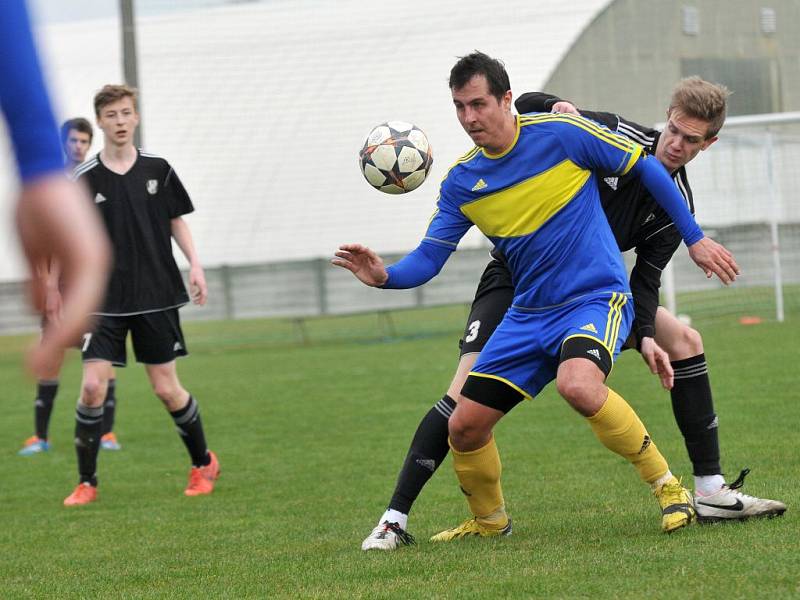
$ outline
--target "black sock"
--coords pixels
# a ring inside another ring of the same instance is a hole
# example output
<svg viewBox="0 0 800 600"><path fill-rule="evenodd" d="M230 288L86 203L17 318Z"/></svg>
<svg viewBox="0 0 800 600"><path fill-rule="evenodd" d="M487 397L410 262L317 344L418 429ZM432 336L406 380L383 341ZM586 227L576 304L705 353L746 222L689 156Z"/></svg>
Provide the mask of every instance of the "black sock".
<svg viewBox="0 0 800 600"><path fill-rule="evenodd" d="M104 401L103 408L104 408L101 435L105 435L113 431L116 406L115 385L115 379L109 379L106 397Z"/></svg>
<svg viewBox="0 0 800 600"><path fill-rule="evenodd" d="M99 452L103 412L103 406L92 408L85 406L79 402L76 409L75 444L78 462L78 467L81 483L87 482L94 486L97 486L96 472L97 468L97 457Z"/></svg>
<svg viewBox="0 0 800 600"><path fill-rule="evenodd" d="M189 401L185 407L177 411L170 413L175 423L179 433L190 455L193 466L198 467L210 464L210 457L208 450L200 417L198 403L190 394Z"/></svg>
<svg viewBox="0 0 800 600"><path fill-rule="evenodd" d="M40 380L37 384L37 389L35 403L35 432L37 437L46 440L48 437L49 423L59 385L59 380Z"/></svg>
<svg viewBox="0 0 800 600"><path fill-rule="evenodd" d="M449 452L448 437L448 420L456 406L456 402L446 394L422 419L412 441L403 466L401 470L389 508L407 514L424 486L432 476Z"/></svg>
<svg viewBox="0 0 800 600"><path fill-rule="evenodd" d="M690 358L672 362L675 375L674 386L671 392L673 410L676 421L684 437L687 450L692 463L694 475L699 476L721 474L720 455L718 437L718 421L714 410L708 370L704 353Z"/></svg>

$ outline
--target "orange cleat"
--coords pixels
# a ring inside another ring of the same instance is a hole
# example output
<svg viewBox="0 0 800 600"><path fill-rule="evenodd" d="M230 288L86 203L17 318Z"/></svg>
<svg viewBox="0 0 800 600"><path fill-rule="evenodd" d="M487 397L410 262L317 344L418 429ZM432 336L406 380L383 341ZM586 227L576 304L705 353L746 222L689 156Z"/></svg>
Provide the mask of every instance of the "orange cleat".
<svg viewBox="0 0 800 600"><path fill-rule="evenodd" d="M189 483L184 492L186 496L194 496L210 494L214 488L214 482L219 476L220 472L220 468L218 460L214 452L208 451L212 461L208 465L201 467L192 467L189 477Z"/></svg>
<svg viewBox="0 0 800 600"><path fill-rule="evenodd" d="M79 484L72 493L63 502L64 506L76 506L88 504L97 500L97 488L86 482Z"/></svg>
<svg viewBox="0 0 800 600"><path fill-rule="evenodd" d="M121 450L121 445L118 441L115 434L113 432L109 432L101 437L101 448L108 450L114 451Z"/></svg>

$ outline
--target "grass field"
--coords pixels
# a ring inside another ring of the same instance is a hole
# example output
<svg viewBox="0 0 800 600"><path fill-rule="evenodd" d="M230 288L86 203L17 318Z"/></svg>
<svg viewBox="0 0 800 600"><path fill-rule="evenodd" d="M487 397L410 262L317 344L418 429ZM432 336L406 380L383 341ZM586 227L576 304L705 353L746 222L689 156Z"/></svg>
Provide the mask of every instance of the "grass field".
<svg viewBox="0 0 800 600"><path fill-rule="evenodd" d="M79 379L78 356L70 357L53 417L50 454L26 458L15 456L20 442L32 432L32 386L20 372L20 352L30 338L0 338L0 379L3 396L0 436L2 443L0 598L660 598L800 598L799 400L797 366L800 319L745 327L733 321L713 323L703 329L720 422L724 469L732 480L744 466L753 469L744 491L781 499L790 506L784 518L690 528L669 536L660 533L658 507L631 467L601 447L586 424L549 388L536 401L520 406L497 428L508 508L515 519L514 536L500 540L472 540L450 545L429 545L427 537L467 517L449 459L416 504L408 527L420 544L391 553L362 553L359 545L385 507L418 418L444 393L457 359L455 343L465 312L460 306L416 315L438 325L428 337L401 337L414 329L415 313L406 313L395 328L402 336L391 340L343 340L359 324L345 320L315 321L311 346L272 342L280 322L192 323L185 327L192 356L179 364L183 381L199 400L211 447L219 454L223 474L212 497L183 498L188 458L168 416L150 392L142 368L133 367L119 373L117 431L124 450L100 455L100 501L87 507L66 510L60 503L76 483L72 430ZM610 383L636 407L674 471L691 481L690 466L671 413L669 398L633 353L624 354Z"/></svg>

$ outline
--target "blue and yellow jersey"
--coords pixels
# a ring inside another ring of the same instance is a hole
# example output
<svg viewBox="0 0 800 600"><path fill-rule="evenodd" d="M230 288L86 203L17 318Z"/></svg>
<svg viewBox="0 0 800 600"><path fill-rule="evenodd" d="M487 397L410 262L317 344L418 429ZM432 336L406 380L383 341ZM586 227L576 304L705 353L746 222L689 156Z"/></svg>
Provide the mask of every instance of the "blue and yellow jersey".
<svg viewBox="0 0 800 600"><path fill-rule="evenodd" d="M620 253L601 206L597 183L597 176L622 175L628 172L641 156L642 148L630 140L582 117L561 114L534 113L518 115L516 136L512 146L502 154L494 155L479 147L473 148L452 167L442 182L437 207L426 233L425 241L452 250L470 227L475 224L507 258L516 288L514 305L521 308L548 308L590 293L628 291L628 282Z"/></svg>

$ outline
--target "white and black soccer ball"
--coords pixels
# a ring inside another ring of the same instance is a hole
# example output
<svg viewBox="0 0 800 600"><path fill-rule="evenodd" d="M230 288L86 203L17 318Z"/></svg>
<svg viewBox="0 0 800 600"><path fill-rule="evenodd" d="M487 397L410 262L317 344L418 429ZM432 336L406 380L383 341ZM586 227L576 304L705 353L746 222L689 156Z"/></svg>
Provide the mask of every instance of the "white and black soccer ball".
<svg viewBox="0 0 800 600"><path fill-rule="evenodd" d="M431 146L424 132L411 123L400 121L388 121L375 127L369 132L359 153L359 163L362 173L369 184L380 191L391 194L401 194L409 192L420 186L427 176L433 161Z"/></svg>

